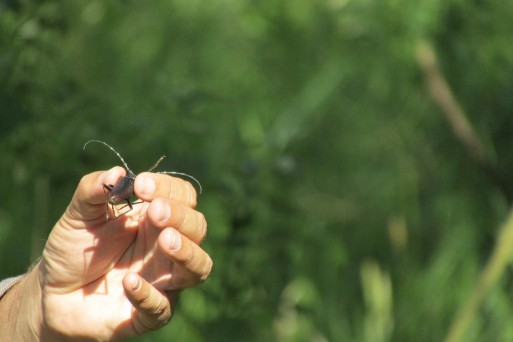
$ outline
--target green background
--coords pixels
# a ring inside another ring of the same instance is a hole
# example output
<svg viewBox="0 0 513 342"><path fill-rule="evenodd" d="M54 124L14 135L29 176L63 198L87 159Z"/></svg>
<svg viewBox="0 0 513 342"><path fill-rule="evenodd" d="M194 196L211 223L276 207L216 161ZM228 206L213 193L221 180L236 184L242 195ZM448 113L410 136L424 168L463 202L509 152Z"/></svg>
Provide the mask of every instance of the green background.
<svg viewBox="0 0 513 342"><path fill-rule="evenodd" d="M121 164L115 155L101 145L81 149L88 139L102 139L116 148L136 173L148 168L164 153L167 157L158 169L186 172L197 177L203 185L198 207L207 217L210 232L204 246L216 263L208 282L183 294L177 314L168 327L133 341L441 341L451 328L459 308L466 303L489 258L511 203L456 138L426 87L416 55L420 41L428 41L436 50L444 75L478 135L496 171L510 183L513 164L513 2L500 0L396 1L303 0L221 1L180 0L136 1L25 1L1 1L0 7L0 278L22 273L40 253L49 232L66 207L82 174ZM513 341L513 273L508 265L472 314L464 341Z"/></svg>

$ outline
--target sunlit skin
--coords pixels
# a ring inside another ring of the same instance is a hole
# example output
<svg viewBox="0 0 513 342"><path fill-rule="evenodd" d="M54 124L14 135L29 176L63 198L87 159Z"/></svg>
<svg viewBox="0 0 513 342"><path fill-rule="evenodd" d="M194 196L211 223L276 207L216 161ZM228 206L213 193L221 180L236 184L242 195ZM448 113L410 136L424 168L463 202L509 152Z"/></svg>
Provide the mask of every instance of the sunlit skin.
<svg viewBox="0 0 513 342"><path fill-rule="evenodd" d="M207 279L212 267L212 261L207 253L199 246L206 236L207 225L204 216L194 209L196 205L196 193L192 185L186 181L163 174L143 173L135 178L134 193L144 203L135 205L131 211L116 220L106 220L103 184L115 184L127 173L122 167L116 167L108 171L91 173L82 178L69 206L50 234L41 260L25 279L13 288L0 302L0 321L0 336L12 336L12 341L31 341L39 339L45 341L74 340L109 340L136 335L161 328L171 320L176 296L183 289L197 285Z"/></svg>

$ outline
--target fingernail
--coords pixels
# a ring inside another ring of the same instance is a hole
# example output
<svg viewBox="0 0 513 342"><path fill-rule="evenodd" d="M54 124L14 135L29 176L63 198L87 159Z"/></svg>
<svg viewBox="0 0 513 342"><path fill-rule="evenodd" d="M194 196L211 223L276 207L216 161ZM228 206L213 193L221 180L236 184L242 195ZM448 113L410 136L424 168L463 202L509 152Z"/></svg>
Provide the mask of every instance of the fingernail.
<svg viewBox="0 0 513 342"><path fill-rule="evenodd" d="M159 220L160 222L164 222L168 220L171 214L171 210L169 206L167 205L162 201L161 203Z"/></svg>
<svg viewBox="0 0 513 342"><path fill-rule="evenodd" d="M111 175L116 167L114 167L110 169L106 171L105 171L101 174L99 178L98 183L102 185L103 184L104 184L106 179Z"/></svg>
<svg viewBox="0 0 513 342"><path fill-rule="evenodd" d="M171 235L170 238L171 242L169 247L170 251L174 252L178 251L181 247L181 237L179 233L175 230L170 230L169 233Z"/></svg>
<svg viewBox="0 0 513 342"><path fill-rule="evenodd" d="M133 286L132 288L135 292L140 290L140 289L142 285L142 282L140 278L141 277L137 277L137 281L136 282Z"/></svg>
<svg viewBox="0 0 513 342"><path fill-rule="evenodd" d="M151 177L147 176L143 178L142 183L142 193L147 196L149 196L153 194L155 190L156 186L155 182Z"/></svg>

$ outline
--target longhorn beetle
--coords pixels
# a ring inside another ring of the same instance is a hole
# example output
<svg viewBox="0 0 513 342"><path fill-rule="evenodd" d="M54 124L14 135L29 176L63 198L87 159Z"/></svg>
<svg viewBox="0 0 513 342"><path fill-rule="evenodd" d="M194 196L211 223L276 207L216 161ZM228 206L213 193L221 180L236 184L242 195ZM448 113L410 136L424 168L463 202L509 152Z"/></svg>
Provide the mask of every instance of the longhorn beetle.
<svg viewBox="0 0 513 342"><path fill-rule="evenodd" d="M111 218L114 220L126 214L132 210L134 204L142 203L142 201L131 202L131 198L134 194L134 184L136 176L119 153L112 147L105 142L98 140L90 140L85 143L83 149L85 149L88 144L94 142L103 144L116 154L123 164L127 172L127 175L121 178L119 182L115 185L103 183L104 194L107 207L106 211L107 221L109 218L109 205L111 206L112 212ZM202 188L200 182L192 176L184 173L171 171L156 172L162 174L167 174L187 177L194 181L199 187L199 192L202 193ZM163 154L157 161L148 171L149 173L156 168L165 157ZM123 202L127 203L118 210L122 210L127 207L130 208L121 213L120 214L115 206L120 204Z"/></svg>

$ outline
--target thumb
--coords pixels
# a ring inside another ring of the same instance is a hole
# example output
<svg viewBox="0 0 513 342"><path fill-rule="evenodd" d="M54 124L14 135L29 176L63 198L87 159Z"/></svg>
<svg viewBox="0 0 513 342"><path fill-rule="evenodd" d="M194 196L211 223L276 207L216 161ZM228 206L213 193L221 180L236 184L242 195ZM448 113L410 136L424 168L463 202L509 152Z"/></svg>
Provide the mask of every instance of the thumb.
<svg viewBox="0 0 513 342"><path fill-rule="evenodd" d="M124 176L127 172L121 167L117 166L107 171L98 171L86 175L81 179L68 208L69 215L75 219L86 220L96 219L99 216L105 214L105 196L103 184L116 184L120 178Z"/></svg>

